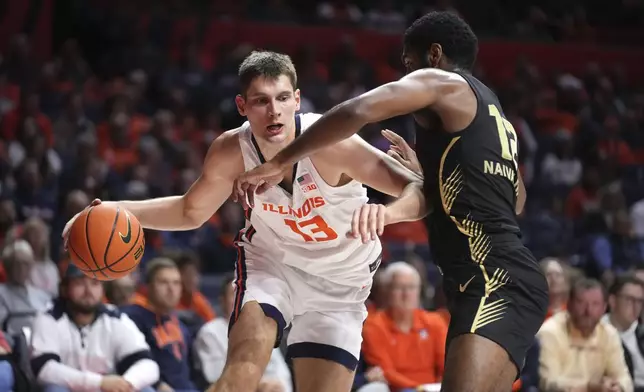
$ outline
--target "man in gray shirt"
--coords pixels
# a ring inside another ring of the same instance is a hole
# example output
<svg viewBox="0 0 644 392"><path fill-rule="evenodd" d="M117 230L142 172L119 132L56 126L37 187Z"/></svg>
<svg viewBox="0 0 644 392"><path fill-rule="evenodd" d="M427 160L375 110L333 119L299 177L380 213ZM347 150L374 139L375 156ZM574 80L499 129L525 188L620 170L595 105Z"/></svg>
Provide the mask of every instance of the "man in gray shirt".
<svg viewBox="0 0 644 392"><path fill-rule="evenodd" d="M0 325L3 330L11 334L19 332L25 327L30 327L34 316L38 312L46 310L51 304L52 299L48 293L31 285L28 281L35 261L32 248L26 240L18 239L6 245L2 254L2 259L7 276L7 282L0 285Z"/></svg>

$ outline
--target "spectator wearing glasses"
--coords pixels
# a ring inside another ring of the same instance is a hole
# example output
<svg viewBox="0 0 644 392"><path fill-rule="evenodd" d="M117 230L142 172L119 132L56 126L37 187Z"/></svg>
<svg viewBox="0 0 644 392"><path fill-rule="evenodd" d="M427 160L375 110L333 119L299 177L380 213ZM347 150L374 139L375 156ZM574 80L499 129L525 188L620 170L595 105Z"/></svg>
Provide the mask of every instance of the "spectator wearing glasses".
<svg viewBox="0 0 644 392"><path fill-rule="evenodd" d="M633 275L628 275L618 276L609 291L609 300L610 312L604 316L603 321L611 324L619 332L624 350L625 359L635 386L635 391L639 392L644 390L644 329L639 325L638 320L644 304L644 283Z"/></svg>

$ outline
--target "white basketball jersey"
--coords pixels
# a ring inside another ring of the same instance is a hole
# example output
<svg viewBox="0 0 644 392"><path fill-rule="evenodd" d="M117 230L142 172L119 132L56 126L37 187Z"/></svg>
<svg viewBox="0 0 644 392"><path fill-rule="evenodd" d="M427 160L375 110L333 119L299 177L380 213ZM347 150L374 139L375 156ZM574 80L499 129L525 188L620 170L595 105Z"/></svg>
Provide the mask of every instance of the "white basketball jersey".
<svg viewBox="0 0 644 392"><path fill-rule="evenodd" d="M249 256L258 261L269 257L312 275L321 277L333 282L353 286L363 286L369 283L373 272L380 261L382 248L379 239L365 244L359 239L348 237L354 212L368 201L366 189L356 181L337 187L330 186L321 177L308 157L295 164L292 195L278 185L255 197L254 208L246 213L247 223L239 243ZM263 163L264 159L252 134L250 125L247 121L240 127L239 138L246 171ZM322 115L312 113L296 115L296 135L304 131Z"/></svg>

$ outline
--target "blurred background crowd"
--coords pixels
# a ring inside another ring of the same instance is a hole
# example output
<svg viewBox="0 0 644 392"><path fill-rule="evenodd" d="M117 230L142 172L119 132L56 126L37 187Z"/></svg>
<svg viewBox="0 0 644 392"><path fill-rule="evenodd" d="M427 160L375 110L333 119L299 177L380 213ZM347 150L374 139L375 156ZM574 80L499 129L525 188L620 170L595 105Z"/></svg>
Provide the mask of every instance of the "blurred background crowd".
<svg viewBox="0 0 644 392"><path fill-rule="evenodd" d="M431 10L450 10L464 16L482 42L475 75L495 90L519 136L521 170L528 190L527 208L520 218L524 241L541 262L550 284L552 315L590 322L595 330L607 323L615 326L624 342L619 347L636 386L644 387L644 332L640 334L638 321L644 301L644 285L636 276L644 271L644 68L644 1L541 1L538 5L500 0L481 2L438 1L342 1L239 0L235 1L14 0L0 4L0 245L3 249L0 292L0 324L11 339L57 296L69 262L59 236L66 221L96 198L133 200L184 193L197 177L206 151L214 137L244 122L235 109L238 64L256 47L287 52L296 64L302 96L302 112L322 112L337 103L402 76L400 36L410 21ZM365 351L355 388L387 385L393 391L441 381L444 333L449 319L442 300L440 275L432 263L424 224L417 222L390 226L384 235L385 264L403 260L422 278L417 290L397 290L396 282L408 280L412 270L398 268L377 278L369 305L377 325L365 329ZM152 259L172 261L181 275L181 290L168 301L188 329L182 342L199 341L201 326L226 315L226 291L236 255L233 238L244 223L243 212L237 204L226 203L206 225L190 232L146 232L146 250L140 272L105 286L105 300L118 305L156 300L148 265ZM374 342L383 339L379 309L392 308L427 312L427 325L418 327L419 339L431 341L414 347L422 352L400 358ZM536 344L515 390L555 390L553 366L544 355L560 355ZM387 127L414 143L412 119L403 117L365 128L360 135L385 152L390 147L379 131ZM216 370L205 371L194 353L185 360L193 386L184 388L161 376L158 390L196 390L219 377ZM291 391L287 381L271 384L263 391ZM369 189L372 202L385 202L385 196ZM593 289L602 293L599 308L593 308ZM619 374L603 369L599 373L618 381ZM611 313L622 311L613 317L603 316L609 301ZM29 247L10 247L23 238Z"/></svg>

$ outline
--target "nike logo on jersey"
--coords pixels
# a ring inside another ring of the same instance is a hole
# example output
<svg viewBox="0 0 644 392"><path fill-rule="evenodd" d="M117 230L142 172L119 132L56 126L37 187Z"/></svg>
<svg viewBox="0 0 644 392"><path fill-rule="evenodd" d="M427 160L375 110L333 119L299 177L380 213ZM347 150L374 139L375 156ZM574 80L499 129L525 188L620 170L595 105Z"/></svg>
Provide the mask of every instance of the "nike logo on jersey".
<svg viewBox="0 0 644 392"><path fill-rule="evenodd" d="M459 290L462 294L466 290L469 284L475 277L476 276L472 276L465 284L459 284Z"/></svg>
<svg viewBox="0 0 644 392"><path fill-rule="evenodd" d="M128 244L131 240L132 236L131 229L131 224L129 214L128 215L126 211L127 228L127 232L126 235L123 235L120 231L119 234L122 240L125 244Z"/></svg>

